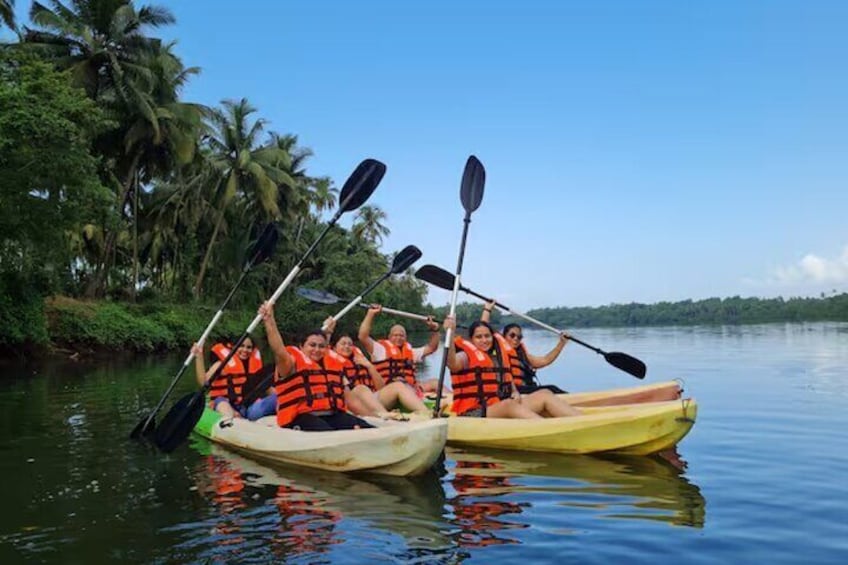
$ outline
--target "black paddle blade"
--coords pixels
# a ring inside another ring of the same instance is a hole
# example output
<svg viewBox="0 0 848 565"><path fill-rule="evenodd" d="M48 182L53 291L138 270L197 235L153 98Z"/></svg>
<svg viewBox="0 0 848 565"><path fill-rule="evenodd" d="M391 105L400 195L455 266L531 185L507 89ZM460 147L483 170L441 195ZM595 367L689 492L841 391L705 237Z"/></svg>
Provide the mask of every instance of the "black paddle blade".
<svg viewBox="0 0 848 565"><path fill-rule="evenodd" d="M328 292L304 287L300 287L296 289L296 294L301 297L313 302L329 305L338 303L341 300L336 296Z"/></svg>
<svg viewBox="0 0 848 565"><path fill-rule="evenodd" d="M433 265L428 264L421 267L416 271L415 276L417 278L435 286L448 290L453 290L455 279L454 275L443 269Z"/></svg>
<svg viewBox="0 0 848 565"><path fill-rule="evenodd" d="M423 255L420 249L413 245L409 245L396 254L391 266L391 273L396 274L403 272L419 259Z"/></svg>
<svg viewBox="0 0 848 565"><path fill-rule="evenodd" d="M266 225L259 237L248 252L248 261L245 268L249 269L267 260L273 253L277 243L279 235L276 223L273 222Z"/></svg>
<svg viewBox="0 0 848 565"><path fill-rule="evenodd" d="M475 211L481 204L484 192L485 178L485 170L482 163L473 155L468 158L463 174L461 186L461 201L464 208L469 214Z"/></svg>
<svg viewBox="0 0 848 565"><path fill-rule="evenodd" d="M148 439L153 437L156 427L155 420L151 418L149 414L145 414L133 429L129 435L130 439L139 439L143 437ZM148 425L148 418L150 422Z"/></svg>
<svg viewBox="0 0 848 565"><path fill-rule="evenodd" d="M366 159L360 163L347 180L343 186L339 197L340 207L340 212L348 212L358 208L367 201L370 196L380 183L386 171L386 165L379 161L372 159Z"/></svg>
<svg viewBox="0 0 848 565"><path fill-rule="evenodd" d="M165 416L155 432L154 441L158 448L168 454L185 441L201 417L204 409L204 392L198 392L187 394L175 403L169 412Z"/></svg>
<svg viewBox="0 0 848 565"><path fill-rule="evenodd" d="M643 379L646 374L646 364L640 360L625 353L619 352L610 352L603 355L606 361L617 368L639 379Z"/></svg>

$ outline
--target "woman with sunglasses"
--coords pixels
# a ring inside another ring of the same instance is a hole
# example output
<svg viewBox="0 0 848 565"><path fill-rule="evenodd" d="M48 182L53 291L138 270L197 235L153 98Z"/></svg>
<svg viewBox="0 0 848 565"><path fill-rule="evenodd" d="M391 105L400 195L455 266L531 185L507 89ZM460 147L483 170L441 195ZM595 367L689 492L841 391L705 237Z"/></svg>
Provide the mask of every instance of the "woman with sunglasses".
<svg viewBox="0 0 848 565"><path fill-rule="evenodd" d="M513 365L513 380L520 393L527 394L540 389L546 389L556 394L561 394L566 392L555 385L542 385L537 381L536 370L552 364L558 357L568 342L568 334L563 331L553 349L542 356L533 355L528 352L523 341L523 331L521 326L511 322L503 328L502 334L515 351L515 355L512 361ZM491 313L495 305L494 301L486 304L481 315L481 321L489 322Z"/></svg>
<svg viewBox="0 0 848 565"><path fill-rule="evenodd" d="M523 397L513 383L510 359L514 354L512 347L502 335L496 333L488 322L476 321L469 328L468 339L458 337L449 344L447 362L451 375L453 394L452 411L459 416L528 419L536 419L544 417L561 417L578 415L582 413L548 390L539 390ZM455 320L449 316L445 319L444 328L453 331L456 326Z"/></svg>

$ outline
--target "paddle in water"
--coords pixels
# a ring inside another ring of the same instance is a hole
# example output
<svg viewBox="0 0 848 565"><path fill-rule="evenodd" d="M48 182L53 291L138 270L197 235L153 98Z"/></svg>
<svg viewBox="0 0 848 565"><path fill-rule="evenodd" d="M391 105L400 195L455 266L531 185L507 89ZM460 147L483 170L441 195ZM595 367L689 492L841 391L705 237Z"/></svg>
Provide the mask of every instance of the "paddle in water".
<svg viewBox="0 0 848 565"><path fill-rule="evenodd" d="M481 204L484 192L485 180L485 170L482 163L473 155L468 158L464 171L461 184L460 197L462 205L465 211L464 222L460 245L455 279L452 290L450 305L449 316L454 318L468 232L471 219L471 215ZM439 375L436 398L434 409L434 418L439 416L449 349L453 336L453 329L449 328L446 333Z"/></svg>
<svg viewBox="0 0 848 565"><path fill-rule="evenodd" d="M268 223L247 254L248 258L236 283L209 323L197 342L201 347L217 323L231 300L249 272L257 265L265 261L273 254L278 238L278 230L275 223ZM130 433L130 439L136 439L151 436L156 428L155 417L194 358L194 353L190 353L152 412L142 418Z"/></svg>
<svg viewBox="0 0 848 565"><path fill-rule="evenodd" d="M512 310L491 298L487 297L461 285L457 285L458 280L449 272L439 267L432 265L424 265L415 272L416 278L443 289L451 289L457 286L461 290L486 302L494 302L496 306L506 313L515 316L556 334L561 334L562 331L524 314ZM606 352L579 339L569 334L569 339L603 356L609 364L639 379L644 379L647 370L644 362L628 354L620 352Z"/></svg>
<svg viewBox="0 0 848 565"><path fill-rule="evenodd" d="M166 453L172 451L186 439L202 415L205 396L212 383L235 354L241 344L261 321L262 316L258 314L232 347L229 353L200 390L183 397L172 407L156 431L154 439L157 447ZM339 197L340 204L337 211L317 238L302 256L267 302L274 303L302 269L304 263L344 213L355 210L364 204L377 187L385 174L386 166L375 159L366 159L360 163L344 184Z"/></svg>

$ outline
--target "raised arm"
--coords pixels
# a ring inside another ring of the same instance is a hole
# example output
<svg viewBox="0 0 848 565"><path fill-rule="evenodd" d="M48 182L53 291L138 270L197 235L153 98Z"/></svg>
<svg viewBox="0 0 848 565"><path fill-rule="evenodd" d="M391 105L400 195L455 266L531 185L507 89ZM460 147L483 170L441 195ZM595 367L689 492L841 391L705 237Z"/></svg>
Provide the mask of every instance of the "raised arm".
<svg viewBox="0 0 848 565"><path fill-rule="evenodd" d="M455 372L464 369L467 365L467 360L464 352L457 353L454 341L452 339L448 346L447 359L447 365L450 371ZM446 316L443 326L446 331L450 329L455 331L456 324L455 319L451 316Z"/></svg>
<svg viewBox="0 0 848 565"><path fill-rule="evenodd" d="M480 320L487 323L490 323L491 314L495 305L495 301L490 301L485 304L482 310Z"/></svg>
<svg viewBox="0 0 848 565"><path fill-rule="evenodd" d="M365 350L369 355L373 355L374 343L371 333L374 319L382 310L382 305L374 304L368 310L360 325L358 333L358 339Z"/></svg>
<svg viewBox="0 0 848 565"><path fill-rule="evenodd" d="M424 347L422 352L424 357L437 351L440 344L440 332L438 323L434 321L432 316L428 316L426 324L430 333L430 338L428 342Z"/></svg>
<svg viewBox="0 0 848 565"><path fill-rule="evenodd" d="M293 360L286 348L283 340L278 328L274 315L273 304L266 302L260 306L258 313L262 316L269 345L274 354L277 372L280 376L288 375L293 364Z"/></svg>
<svg viewBox="0 0 848 565"><path fill-rule="evenodd" d="M553 363L560 354L567 343L568 343L569 337L566 332L562 332L556 346L543 356L531 355L528 351L527 358L533 369L537 369L545 367Z"/></svg>
<svg viewBox="0 0 848 565"><path fill-rule="evenodd" d="M205 363L203 357L203 348L196 343L193 343L191 350L195 357L195 366L196 380L199 386L204 386L209 378L214 374L220 364L220 361L216 361L208 371L205 368Z"/></svg>

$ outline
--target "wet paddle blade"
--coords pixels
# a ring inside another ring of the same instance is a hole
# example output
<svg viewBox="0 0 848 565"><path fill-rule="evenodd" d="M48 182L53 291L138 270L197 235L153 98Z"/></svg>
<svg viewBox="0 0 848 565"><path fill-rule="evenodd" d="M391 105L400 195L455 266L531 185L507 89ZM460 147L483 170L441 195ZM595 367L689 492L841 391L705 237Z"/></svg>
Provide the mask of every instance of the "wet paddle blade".
<svg viewBox="0 0 848 565"><path fill-rule="evenodd" d="M130 439L139 439L143 437L149 439L153 437L156 427L155 420L151 418L149 414L145 414L133 429L130 435ZM150 419L150 423L148 425L148 419Z"/></svg>
<svg viewBox="0 0 848 565"><path fill-rule="evenodd" d="M461 201L465 211L469 214L475 211L481 204L484 192L485 180L485 170L482 163L473 155L468 158L464 171L461 184Z"/></svg>
<svg viewBox="0 0 848 565"><path fill-rule="evenodd" d="M172 408L165 416L155 432L154 441L158 448L165 453L171 452L187 438L201 417L204 409L204 392L194 392L186 395L176 402Z"/></svg>
<svg viewBox="0 0 848 565"><path fill-rule="evenodd" d="M617 368L639 379L643 379L646 374L646 364L640 360L625 353L619 352L610 352L603 355L606 361Z"/></svg>
<svg viewBox="0 0 848 565"><path fill-rule="evenodd" d="M276 223L273 222L266 225L259 237L248 252L248 261L245 268L247 270L267 260L273 253L277 243L279 235Z"/></svg>
<svg viewBox="0 0 848 565"><path fill-rule="evenodd" d="M394 275L403 272L419 259L423 255L420 249L413 245L409 245L396 254L391 266L391 271Z"/></svg>
<svg viewBox="0 0 848 565"><path fill-rule="evenodd" d="M320 290L303 287L300 287L295 290L297 295L310 301L322 304L330 305L338 303L341 299L331 293Z"/></svg>
<svg viewBox="0 0 848 565"><path fill-rule="evenodd" d="M415 276L418 279L443 289L448 290L453 290L455 279L454 275L437 266L427 264L421 267L416 271Z"/></svg>
<svg viewBox="0 0 848 565"><path fill-rule="evenodd" d="M340 207L340 212L348 212L356 209L366 202L377 187L382 179L386 171L386 165L374 159L365 159L356 168L344 184L339 197Z"/></svg>

